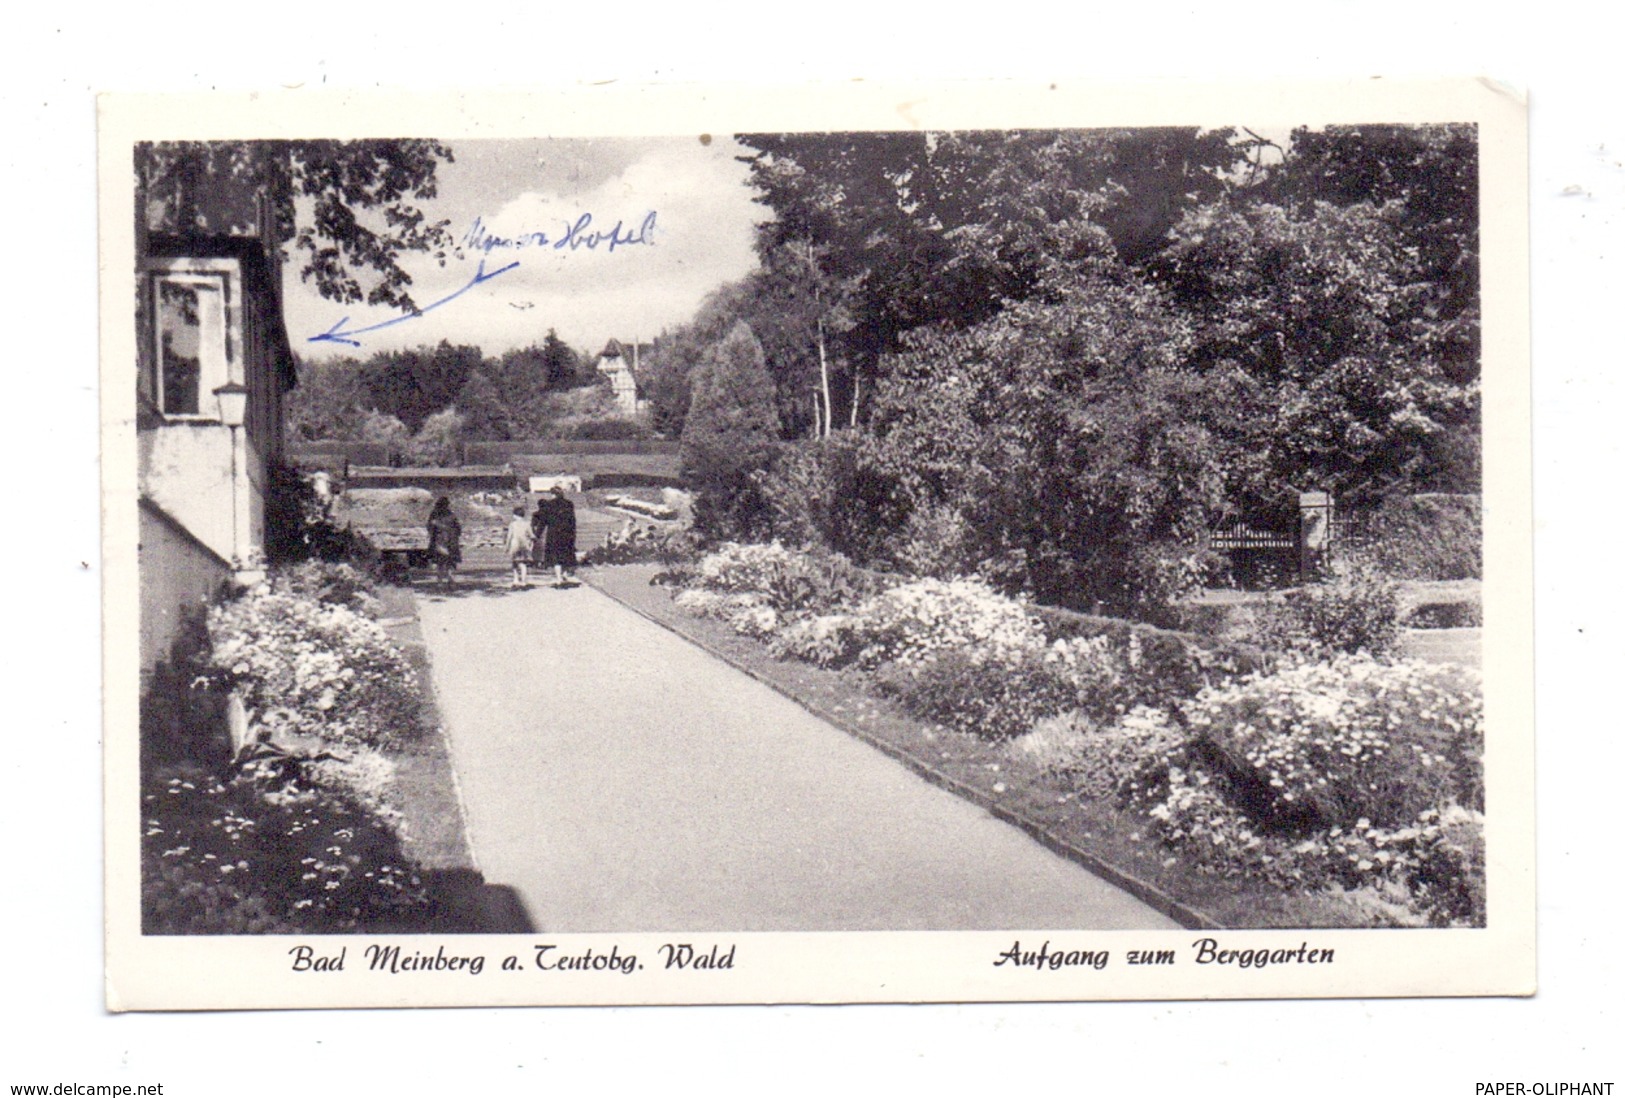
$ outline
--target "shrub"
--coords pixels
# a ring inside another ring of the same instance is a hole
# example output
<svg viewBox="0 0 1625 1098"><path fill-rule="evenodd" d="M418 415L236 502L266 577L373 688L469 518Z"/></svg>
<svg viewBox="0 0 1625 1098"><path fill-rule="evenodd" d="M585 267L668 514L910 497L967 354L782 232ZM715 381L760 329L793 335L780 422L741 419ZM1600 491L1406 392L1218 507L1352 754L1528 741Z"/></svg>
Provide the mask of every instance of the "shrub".
<svg viewBox="0 0 1625 1098"><path fill-rule="evenodd" d="M858 663L871 668L887 662L914 663L946 650L974 649L981 660L1006 664L1019 661L1030 651L1045 648L1044 631L1025 603L999 595L981 581L924 579L896 586L863 603L851 614Z"/></svg>
<svg viewBox="0 0 1625 1098"><path fill-rule="evenodd" d="M695 571L694 584L715 591L766 593L780 575L794 566L797 553L776 542L765 544L727 542L701 559Z"/></svg>
<svg viewBox="0 0 1625 1098"><path fill-rule="evenodd" d="M262 586L210 611L207 624L212 646L204 674L212 685L239 690L254 722L271 735L313 736L334 744L381 746L413 738L421 731L422 699L411 667L377 624L350 609Z"/></svg>
<svg viewBox="0 0 1625 1098"><path fill-rule="evenodd" d="M933 501L925 501L915 506L891 540L889 553L903 571L915 575L938 578L950 578L980 569L984 572L1000 572L996 562L983 560L976 539L974 526L963 507Z"/></svg>
<svg viewBox="0 0 1625 1098"><path fill-rule="evenodd" d="M1234 785L1238 802L1260 821L1289 828L1306 826L1349 827L1362 820L1384 827L1404 826L1449 800L1482 811L1482 690L1476 672L1454 666L1417 663L1386 665L1363 657L1341 657L1328 664L1305 664L1207 692L1185 709L1185 720L1211 759Z"/></svg>
<svg viewBox="0 0 1625 1098"><path fill-rule="evenodd" d="M1329 582L1305 587L1252 609L1252 625L1248 637L1264 648L1322 657L1337 653L1364 653L1375 656L1390 654L1398 645L1400 605L1398 588L1387 575L1365 560L1337 564Z"/></svg>
<svg viewBox="0 0 1625 1098"><path fill-rule="evenodd" d="M273 461L268 465L265 501L265 550L268 561L273 564L311 560L338 561L357 556L361 548L355 534L335 523L328 507L317 495L311 483L294 468L280 461Z"/></svg>
<svg viewBox="0 0 1625 1098"><path fill-rule="evenodd" d="M658 562L670 569L680 563L694 560L698 554L698 540L687 528L631 524L607 535L604 544L589 550L584 557L585 564L608 565L650 562Z"/></svg>
<svg viewBox="0 0 1625 1098"><path fill-rule="evenodd" d="M752 591L725 592L701 588L688 588L679 592L675 599L676 605L691 613L720 620L741 634L758 638L765 638L775 633L781 623L780 615L762 594Z"/></svg>
<svg viewBox="0 0 1625 1098"><path fill-rule="evenodd" d="M1094 723L1075 710L1037 720L1031 730L1013 740L1008 749L1013 756L1026 760L1044 774L1073 781L1082 769L1077 763L1085 741L1097 733Z"/></svg>
<svg viewBox="0 0 1625 1098"><path fill-rule="evenodd" d="M1117 650L1106 636L1064 638L1053 642L1044 653L1044 659L1049 668L1067 684L1071 694L1069 705L1088 718L1100 722L1114 721L1138 701L1134 672L1141 659L1137 642L1132 637L1127 650Z"/></svg>
<svg viewBox="0 0 1625 1098"><path fill-rule="evenodd" d="M1260 875L1269 877L1278 855L1261 827L1233 804L1222 776L1202 767L1171 765L1151 787L1156 791L1147 795L1148 814L1153 830L1165 844L1175 848L1199 869L1224 876Z"/></svg>
<svg viewBox="0 0 1625 1098"><path fill-rule="evenodd" d="M1424 580L1452 580L1482 577L1482 532L1481 499L1475 495L1428 494L1404 497L1392 497L1384 501L1371 519L1373 547L1378 563L1396 578Z"/></svg>
<svg viewBox="0 0 1625 1098"><path fill-rule="evenodd" d="M1205 689L1269 667L1267 654L1251 646L1171 631L1135 622L1041 606L1032 608L1050 636L1062 639L1095 638L1107 645L1124 680L1119 691L1130 703L1173 710Z"/></svg>
<svg viewBox="0 0 1625 1098"><path fill-rule="evenodd" d="M1165 783L1170 760L1180 758L1188 743L1188 734L1162 710L1138 706L1114 721L1100 724L1076 710L1038 721L1030 733L1011 744L1013 751L1032 760L1047 772L1067 780L1079 791L1096 798L1142 798Z"/></svg>
<svg viewBox="0 0 1625 1098"><path fill-rule="evenodd" d="M836 611L803 618L786 625L770 639L770 650L776 658L794 658L826 667L844 667L856 659L862 646L857 616L853 613Z"/></svg>
<svg viewBox="0 0 1625 1098"><path fill-rule="evenodd" d="M768 544L727 543L700 560L690 581L694 586L717 592L754 593L786 619L848 606L876 592L885 584L881 578L856 568L841 555L814 550L802 551L788 549L776 542Z"/></svg>
<svg viewBox="0 0 1625 1098"><path fill-rule="evenodd" d="M429 899L391 828L342 793L316 788L272 787L250 776L226 781L194 769L168 772L152 781L143 797L143 928L145 933L275 933L410 929L421 923Z"/></svg>
<svg viewBox="0 0 1625 1098"><path fill-rule="evenodd" d="M804 440L781 448L758 485L769 510L773 536L794 544L819 545L864 564L890 563L887 542L909 513L896 479L876 466L873 440L862 432L840 432L825 438Z"/></svg>
<svg viewBox="0 0 1625 1098"><path fill-rule="evenodd" d="M381 607L374 593L376 589L370 576L349 564L311 561L276 570L271 577L272 591L312 600L325 605L342 607L369 619L376 619Z"/></svg>
<svg viewBox="0 0 1625 1098"><path fill-rule="evenodd" d="M1054 716L1075 702L1075 691L1055 662L1044 659L1041 645L1036 651L998 661L979 658L976 652L961 648L939 650L916 660L887 664L877 673L876 682L882 691L899 698L911 713L996 743L1028 733L1039 719Z"/></svg>

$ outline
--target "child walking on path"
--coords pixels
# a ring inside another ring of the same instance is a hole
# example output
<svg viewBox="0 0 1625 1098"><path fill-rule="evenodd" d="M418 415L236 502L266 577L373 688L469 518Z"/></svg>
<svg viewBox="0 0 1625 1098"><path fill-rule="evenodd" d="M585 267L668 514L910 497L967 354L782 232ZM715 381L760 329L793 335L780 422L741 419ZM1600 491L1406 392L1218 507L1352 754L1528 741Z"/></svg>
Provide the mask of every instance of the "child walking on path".
<svg viewBox="0 0 1625 1098"><path fill-rule="evenodd" d="M513 518L507 530L505 547L512 564L512 588L529 587L528 576L528 564L534 548L534 536L523 506L516 506L513 510Z"/></svg>

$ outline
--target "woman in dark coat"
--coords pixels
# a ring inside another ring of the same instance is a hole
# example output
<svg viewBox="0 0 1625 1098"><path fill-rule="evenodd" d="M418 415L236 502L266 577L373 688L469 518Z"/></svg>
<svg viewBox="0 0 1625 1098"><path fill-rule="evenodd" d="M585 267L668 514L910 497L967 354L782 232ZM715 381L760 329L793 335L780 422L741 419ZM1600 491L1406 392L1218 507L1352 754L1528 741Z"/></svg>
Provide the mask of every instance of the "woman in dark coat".
<svg viewBox="0 0 1625 1098"><path fill-rule="evenodd" d="M451 573L460 562L460 524L451 509L449 498L442 496L436 502L427 521L429 544L428 551L441 584L448 589L452 586Z"/></svg>
<svg viewBox="0 0 1625 1098"><path fill-rule="evenodd" d="M562 487L555 485L551 490L551 495L540 500L532 524L540 557L538 564L543 567L552 566L555 573L555 587L563 586L565 569L573 572L576 566L576 521L574 505L564 494Z"/></svg>

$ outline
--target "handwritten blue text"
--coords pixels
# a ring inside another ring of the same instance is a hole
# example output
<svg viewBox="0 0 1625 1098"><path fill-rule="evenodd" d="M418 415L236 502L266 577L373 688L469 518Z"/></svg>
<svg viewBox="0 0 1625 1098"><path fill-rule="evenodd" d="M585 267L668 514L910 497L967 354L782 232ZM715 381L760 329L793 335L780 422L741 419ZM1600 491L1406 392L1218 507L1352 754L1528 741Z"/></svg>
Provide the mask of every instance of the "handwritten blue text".
<svg viewBox="0 0 1625 1098"><path fill-rule="evenodd" d="M658 213L650 210L633 229L628 229L624 220L619 220L608 230L593 229L593 214L581 213L574 222L565 222L561 234L552 235L540 229L515 236L504 236L492 233L480 217L476 218L462 240L463 247L489 255L492 251L534 248L575 251L580 249L614 251L618 248L640 245L652 245Z"/></svg>
<svg viewBox="0 0 1625 1098"><path fill-rule="evenodd" d="M309 337L307 342L333 342L355 347L361 346L360 341L352 337L414 319L454 300L475 287L519 266L519 261L514 261L493 271L487 272L482 258L473 278L460 289L413 312L354 330L345 328L350 319L347 315L325 332Z"/></svg>

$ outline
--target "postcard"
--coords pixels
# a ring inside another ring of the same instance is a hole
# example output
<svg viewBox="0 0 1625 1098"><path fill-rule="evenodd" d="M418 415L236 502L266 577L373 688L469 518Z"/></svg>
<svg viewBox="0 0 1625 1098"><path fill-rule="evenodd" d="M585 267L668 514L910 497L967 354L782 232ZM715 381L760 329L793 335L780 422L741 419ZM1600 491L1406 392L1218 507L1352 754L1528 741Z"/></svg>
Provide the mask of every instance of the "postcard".
<svg viewBox="0 0 1625 1098"><path fill-rule="evenodd" d="M1488 81L1369 81L1302 84L616 85L453 94L346 92L103 97L100 132L107 994L110 1010L499 1005L850 1003L1525 995L1535 990L1531 521L1525 101Z"/></svg>

